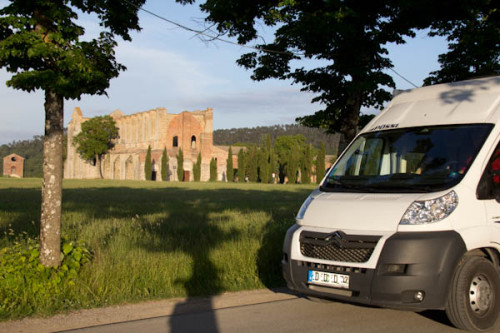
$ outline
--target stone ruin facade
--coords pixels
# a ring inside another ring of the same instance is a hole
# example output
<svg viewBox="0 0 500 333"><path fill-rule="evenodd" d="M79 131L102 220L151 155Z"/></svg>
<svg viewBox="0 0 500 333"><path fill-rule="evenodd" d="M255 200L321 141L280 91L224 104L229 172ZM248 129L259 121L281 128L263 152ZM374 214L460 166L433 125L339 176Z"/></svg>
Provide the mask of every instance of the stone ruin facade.
<svg viewBox="0 0 500 333"><path fill-rule="evenodd" d="M24 158L14 153L9 155L8 155L3 158L3 176L13 177L18 178L22 178L24 174Z"/></svg>
<svg viewBox="0 0 500 333"><path fill-rule="evenodd" d="M210 174L210 161L213 157L217 160L218 180L225 180L226 164L228 153L227 147L213 146L213 110L209 108L201 111L183 112L179 114L169 114L163 107L148 111L125 116L119 109L109 115L114 119L119 130L119 138L115 140L115 147L104 156L102 162L102 171L104 179L133 180L145 180L145 174L144 167L148 146L151 146L152 176L154 180L161 181L161 161L163 150L167 148L168 162L168 181L179 181L177 174L177 153L182 148L184 159L184 181L194 181L193 167L200 152L202 157L201 170L201 181L208 181ZM90 118L83 117L81 109L75 107L68 129L67 156L64 167L64 178L89 179L100 178L99 163L91 163L80 158L73 143L74 136L81 132L81 124Z"/></svg>

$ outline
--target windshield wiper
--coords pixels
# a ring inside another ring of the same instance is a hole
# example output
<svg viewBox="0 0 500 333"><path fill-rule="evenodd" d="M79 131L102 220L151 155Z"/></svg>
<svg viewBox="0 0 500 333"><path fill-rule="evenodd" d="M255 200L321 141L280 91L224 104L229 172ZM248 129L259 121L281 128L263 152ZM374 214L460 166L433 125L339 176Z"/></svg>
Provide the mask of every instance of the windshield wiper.
<svg viewBox="0 0 500 333"><path fill-rule="evenodd" d="M358 184L347 183L342 181L339 179L330 179L332 178L328 179L325 185L320 186L320 190L326 192L346 191L351 190L357 192L366 192L364 191L372 192L372 190L371 189L367 189L367 187L364 183Z"/></svg>

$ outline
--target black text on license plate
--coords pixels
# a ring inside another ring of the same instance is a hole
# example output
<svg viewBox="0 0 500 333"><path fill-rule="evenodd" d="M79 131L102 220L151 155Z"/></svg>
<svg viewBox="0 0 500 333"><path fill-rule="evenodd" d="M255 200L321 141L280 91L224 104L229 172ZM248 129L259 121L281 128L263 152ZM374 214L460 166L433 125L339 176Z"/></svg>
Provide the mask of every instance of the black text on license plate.
<svg viewBox="0 0 500 333"><path fill-rule="evenodd" d="M346 275L326 272L322 272L310 270L308 276L308 282L314 284L329 286L348 289L349 287L349 275Z"/></svg>

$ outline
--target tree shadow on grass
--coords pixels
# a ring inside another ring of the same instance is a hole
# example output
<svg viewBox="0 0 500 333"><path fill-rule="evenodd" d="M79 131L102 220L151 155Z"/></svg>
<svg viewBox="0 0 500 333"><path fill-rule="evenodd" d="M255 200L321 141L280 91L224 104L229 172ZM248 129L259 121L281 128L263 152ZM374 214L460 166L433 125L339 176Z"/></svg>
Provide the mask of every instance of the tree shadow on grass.
<svg viewBox="0 0 500 333"><path fill-rule="evenodd" d="M261 245L255 255L259 278L263 285L274 288L283 285L280 262L282 241L287 228L294 223L294 216L304 198L311 192L311 187L284 187L276 185L262 187L239 187L221 186L216 188L187 186L148 188L143 189L127 187L65 188L63 192L63 233L70 234L70 238L81 239L83 234L88 234L88 229L102 228L96 239L87 239L104 248L119 234L120 229L135 223L142 223L140 231L153 237L133 237L134 245L149 252L172 253L181 252L189 259L190 275L174 282L182 286L187 296L187 301L178 305L169 323L172 332L184 332L201 328L207 332L218 332L217 322L210 301L204 301L201 310L207 313L201 327L188 322L182 314L201 298L226 292L223 280L240 278L231 276L214 263L211 255L227 242L237 242L243 239L248 230L241 226L247 223L245 218L253 214L265 213L269 220L259 226L259 233L256 237ZM36 216L36 228L32 228L31 234L37 235L39 216L40 190L34 188L9 190L0 194L0 212L7 209L15 218L8 222L18 232L28 228L27 221ZM243 216L242 221L236 222L227 221L228 211ZM12 204L7 204L1 200L7 196ZM149 221L152 216L157 220L154 224Z"/></svg>

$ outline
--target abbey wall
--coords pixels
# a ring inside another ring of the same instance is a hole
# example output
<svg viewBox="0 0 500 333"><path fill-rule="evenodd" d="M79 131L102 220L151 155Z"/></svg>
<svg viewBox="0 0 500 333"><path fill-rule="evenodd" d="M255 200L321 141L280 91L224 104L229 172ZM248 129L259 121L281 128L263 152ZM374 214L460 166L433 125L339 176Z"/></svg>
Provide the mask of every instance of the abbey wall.
<svg viewBox="0 0 500 333"><path fill-rule="evenodd" d="M202 181L208 181L210 170L209 165L212 157L217 160L218 180L225 180L226 163L228 154L227 148L213 145L213 110L209 108L201 111L183 112L179 114L169 114L165 108L158 108L153 110L127 115L118 110L109 115L114 119L119 130L119 137L115 142L115 146L104 158L102 162L102 170L104 179L120 179L145 180L144 168L147 149L151 146L152 156L152 175L154 180L161 180L161 164L162 152L166 147L168 158L168 175L166 180L173 181L179 181L177 174L177 155L181 147L184 155L184 181L193 181L193 167L200 152L202 157L201 176ZM75 108L68 129L67 157L64 168L64 177L83 179L100 178L99 164L85 161L80 158L73 143L73 137L81 131L81 124L89 118L84 118L80 108Z"/></svg>

